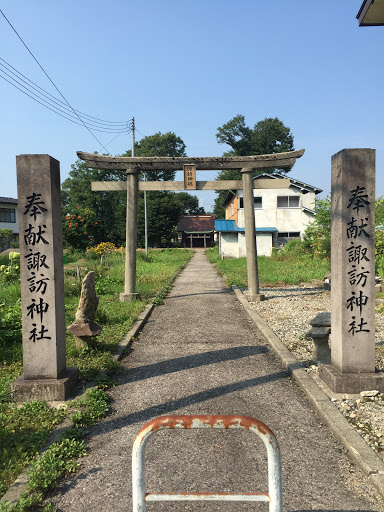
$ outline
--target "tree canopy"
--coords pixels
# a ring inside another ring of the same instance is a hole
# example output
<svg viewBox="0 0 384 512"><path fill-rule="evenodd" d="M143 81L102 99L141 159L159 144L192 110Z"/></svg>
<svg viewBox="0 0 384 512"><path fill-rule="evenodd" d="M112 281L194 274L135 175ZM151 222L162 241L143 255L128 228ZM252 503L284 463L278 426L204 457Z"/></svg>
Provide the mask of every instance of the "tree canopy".
<svg viewBox="0 0 384 512"><path fill-rule="evenodd" d="M119 246L125 243L126 194L124 191L114 192L92 192L91 187L91 181L122 181L126 180L126 176L124 172L89 169L83 161L77 160L71 167L69 177L62 184L62 201L63 219L65 223L66 215L72 215L77 214L77 210L80 208L89 210L90 214L96 219L97 223L92 232L92 243L98 244L105 241L110 241ZM71 239L66 239L66 233L64 230L64 241L71 245Z"/></svg>
<svg viewBox="0 0 384 512"><path fill-rule="evenodd" d="M227 156L242 156L268 154L280 153L294 150L293 137L289 127L287 127L277 118L266 118L256 123L252 129L246 125L244 116L239 114L229 121L217 129L216 137L219 143L228 145L232 148L223 154ZM219 191L215 200L214 213L219 217L223 218L225 213L222 204L227 193L226 191ZM230 170L226 169L219 172L217 178L219 180L241 180L241 174L239 170ZM291 168L276 168L263 171L256 171L255 176L261 172L270 172L277 170L285 172L289 172Z"/></svg>
<svg viewBox="0 0 384 512"><path fill-rule="evenodd" d="M270 154L290 151L294 150L293 137L289 127L287 127L277 118L266 118L256 123L252 129L245 124L245 117L242 115L238 115L217 129L216 137L219 143L229 145L232 149L224 154L226 155L239 156Z"/></svg>
<svg viewBox="0 0 384 512"><path fill-rule="evenodd" d="M78 248L83 248L91 243L96 244L108 241L112 242L117 246L125 244L126 201L126 192L120 191L91 192L91 181L126 181L126 176L124 172L89 169L83 161L79 160L71 166L70 176L62 183L62 196L64 231L64 239L68 245ZM184 214L199 214L204 213L204 209L199 206L198 198L185 192L152 191L147 193L148 238L151 245L169 244L174 234L174 229L180 217ZM170 132L163 134L158 132L153 135L145 137L135 144L135 156L185 156L185 145L181 138ZM144 193L140 192L138 203L138 246L144 246ZM176 172L170 171L149 171L141 174L140 178L153 181L164 180L173 180ZM87 217L92 218L92 235L84 229L85 215L81 215L78 223L71 221L78 217L79 209L87 210ZM130 150L121 156L132 156Z"/></svg>
<svg viewBox="0 0 384 512"><path fill-rule="evenodd" d="M154 134L143 138L139 141L135 141L135 156L153 156L164 157L168 156L173 157L181 157L186 156L186 147L182 139L172 132L168 132L164 134L158 132ZM174 171L146 171L141 174L141 179L149 181L174 180L176 172ZM123 156L132 156L132 150L128 150Z"/></svg>

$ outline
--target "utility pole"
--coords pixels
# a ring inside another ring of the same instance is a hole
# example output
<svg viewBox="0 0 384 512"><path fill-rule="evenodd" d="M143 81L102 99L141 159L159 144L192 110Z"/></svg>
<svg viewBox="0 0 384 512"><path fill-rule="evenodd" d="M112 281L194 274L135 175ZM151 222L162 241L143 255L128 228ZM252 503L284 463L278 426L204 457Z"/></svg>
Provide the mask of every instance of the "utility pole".
<svg viewBox="0 0 384 512"><path fill-rule="evenodd" d="M132 138L132 157L136 156L135 155L135 120L133 116L132 118L131 124Z"/></svg>

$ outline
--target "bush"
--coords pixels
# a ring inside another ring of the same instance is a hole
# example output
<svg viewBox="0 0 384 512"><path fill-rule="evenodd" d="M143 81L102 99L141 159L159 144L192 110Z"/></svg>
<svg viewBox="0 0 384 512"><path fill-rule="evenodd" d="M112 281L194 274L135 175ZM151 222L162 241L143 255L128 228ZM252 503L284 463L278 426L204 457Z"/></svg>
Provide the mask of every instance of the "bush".
<svg viewBox="0 0 384 512"><path fill-rule="evenodd" d="M282 253L283 251L283 255L295 256L299 256L303 255L306 251L305 252L305 247L302 241L298 239L296 240L292 240L287 243L283 248Z"/></svg>
<svg viewBox="0 0 384 512"><path fill-rule="evenodd" d="M315 208L316 216L314 220L307 228L303 236L304 247L312 253L314 257L325 258L330 258L331 250L331 200L329 195L328 198L316 201Z"/></svg>
<svg viewBox="0 0 384 512"><path fill-rule="evenodd" d="M96 214L91 210L78 207L73 212L66 215L63 227L63 240L66 245L76 250L84 250L92 244L94 227L97 225L96 218Z"/></svg>
<svg viewBox="0 0 384 512"><path fill-rule="evenodd" d="M375 274L379 276L384 280L384 254L380 254L382 255L376 256L375 263Z"/></svg>
<svg viewBox="0 0 384 512"><path fill-rule="evenodd" d="M376 231L375 234L375 254L376 258L384 255L384 231Z"/></svg>

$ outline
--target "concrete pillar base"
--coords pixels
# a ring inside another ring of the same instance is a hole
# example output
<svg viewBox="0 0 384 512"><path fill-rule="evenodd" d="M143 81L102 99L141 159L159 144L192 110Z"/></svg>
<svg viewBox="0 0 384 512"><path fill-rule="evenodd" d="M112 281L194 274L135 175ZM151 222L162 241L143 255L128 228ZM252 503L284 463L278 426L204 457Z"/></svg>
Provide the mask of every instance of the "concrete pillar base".
<svg viewBox="0 0 384 512"><path fill-rule="evenodd" d="M140 298L140 294L138 293L131 293L125 294L127 293L121 293L119 297L119 301L122 302L130 302L133 300L139 300Z"/></svg>
<svg viewBox="0 0 384 512"><path fill-rule="evenodd" d="M264 301L265 299L265 295L263 294L254 294L252 295L245 293L245 295L248 301L251 302L257 302Z"/></svg>
<svg viewBox="0 0 384 512"><path fill-rule="evenodd" d="M357 394L362 391L373 390L379 390L380 392L384 392L384 372L374 373L343 373L331 364L321 364L319 367L319 376L335 393L346 393Z"/></svg>
<svg viewBox="0 0 384 512"><path fill-rule="evenodd" d="M43 401L65 401L71 398L75 395L75 390L79 380L79 372L78 368L67 368L62 378L56 379L24 379L23 375L21 376L10 384L11 391L14 396L14 400L18 402Z"/></svg>

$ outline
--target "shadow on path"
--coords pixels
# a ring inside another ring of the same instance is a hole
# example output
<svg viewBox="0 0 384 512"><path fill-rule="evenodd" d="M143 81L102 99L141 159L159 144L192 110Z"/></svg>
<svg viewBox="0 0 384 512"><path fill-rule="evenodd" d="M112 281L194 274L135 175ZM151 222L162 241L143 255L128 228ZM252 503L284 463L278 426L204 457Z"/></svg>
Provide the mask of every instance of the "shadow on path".
<svg viewBox="0 0 384 512"><path fill-rule="evenodd" d="M231 360L236 360L246 357L268 353L269 349L265 346L241 346L233 348L211 351L170 359L156 363L149 364L127 370L127 374L120 379L124 383L134 382L158 376L209 365Z"/></svg>
<svg viewBox="0 0 384 512"><path fill-rule="evenodd" d="M107 420L103 424L103 432L93 432L93 437L99 435L103 435L107 432L141 422L146 422L155 417L167 414L186 407L235 392L240 391L276 381L281 379L285 379L289 378L289 374L284 371L276 373L237 382L222 386L215 387L174 400L168 401L158 405L134 412L123 417Z"/></svg>

